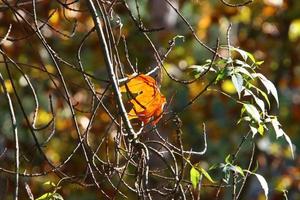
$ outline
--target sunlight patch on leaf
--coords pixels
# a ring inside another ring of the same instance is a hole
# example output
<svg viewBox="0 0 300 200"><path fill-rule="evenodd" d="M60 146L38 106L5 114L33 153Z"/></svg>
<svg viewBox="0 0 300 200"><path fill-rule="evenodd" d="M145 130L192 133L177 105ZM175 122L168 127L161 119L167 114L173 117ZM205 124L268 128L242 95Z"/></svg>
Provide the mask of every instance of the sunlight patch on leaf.
<svg viewBox="0 0 300 200"><path fill-rule="evenodd" d="M263 136L264 134L264 125L263 124L259 124L258 130L257 128L259 134Z"/></svg>
<svg viewBox="0 0 300 200"><path fill-rule="evenodd" d="M251 104L246 104L245 102L244 107L245 108L247 112L252 118L253 119L258 123L259 123L261 122L260 117L260 115L258 111L255 106L254 106Z"/></svg>
<svg viewBox="0 0 300 200"><path fill-rule="evenodd" d="M252 138L258 133L258 129L255 127L251 125L249 125L250 129L252 133Z"/></svg>
<svg viewBox="0 0 300 200"><path fill-rule="evenodd" d="M244 80L243 79L242 75L238 73L234 74L233 74L231 78L233 84L238 94L239 98L241 97L241 93L244 88L243 85Z"/></svg>
<svg viewBox="0 0 300 200"><path fill-rule="evenodd" d="M200 173L197 169L196 170L193 166L190 171L190 181L192 182L193 188L197 188L197 186L200 180Z"/></svg>
<svg viewBox="0 0 300 200"><path fill-rule="evenodd" d="M203 174L205 178L209 180L210 182L214 183L215 182L211 177L206 170L200 167L197 167L197 170L198 168L201 172L201 174Z"/></svg>
<svg viewBox="0 0 300 200"><path fill-rule="evenodd" d="M280 137L284 136L284 137L288 144L291 152L292 158L294 158L294 152L293 145L289 136L285 133L281 127L281 125L277 119L276 117L275 117L271 119L271 123L274 129L277 139Z"/></svg>
<svg viewBox="0 0 300 200"><path fill-rule="evenodd" d="M246 75L252 79L253 79L253 77L250 72L247 72L249 71L242 67L236 67L235 70L235 72L238 72L242 74Z"/></svg>
<svg viewBox="0 0 300 200"><path fill-rule="evenodd" d="M259 182L264 192L264 194L266 198L266 200L268 199L268 196L269 190L267 182L263 176L259 174L252 172L248 170L243 170L253 175L255 175Z"/></svg>
<svg viewBox="0 0 300 200"><path fill-rule="evenodd" d="M275 99L277 104L277 107L279 107L279 103L277 90L274 84L263 75L259 73L254 73L252 74L255 78L259 78L259 79L265 87L267 89L267 93L270 94L270 92Z"/></svg>
<svg viewBox="0 0 300 200"><path fill-rule="evenodd" d="M256 63L256 61L253 55L250 53L244 50L234 47L230 47L231 50L234 51L238 52L240 54L244 60L245 61L247 61L248 57L253 63Z"/></svg>
<svg viewBox="0 0 300 200"><path fill-rule="evenodd" d="M257 97L251 90L245 89L245 93L244 96L252 96L255 101L255 102L261 110L264 116L265 112L265 105L264 101Z"/></svg>

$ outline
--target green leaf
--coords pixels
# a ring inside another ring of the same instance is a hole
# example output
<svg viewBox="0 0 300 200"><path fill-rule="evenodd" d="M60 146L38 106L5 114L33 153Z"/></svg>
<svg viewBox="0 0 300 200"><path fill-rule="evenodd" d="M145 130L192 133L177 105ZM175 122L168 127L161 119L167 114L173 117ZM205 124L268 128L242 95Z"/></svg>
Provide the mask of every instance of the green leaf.
<svg viewBox="0 0 300 200"><path fill-rule="evenodd" d="M232 165L228 164L225 164L221 163L220 166L221 169L222 167L222 171L224 174L224 176L222 180L226 183L228 183L230 179L230 166Z"/></svg>
<svg viewBox="0 0 300 200"><path fill-rule="evenodd" d="M227 164L231 164L231 156L232 155L228 154L225 159L225 163Z"/></svg>
<svg viewBox="0 0 300 200"><path fill-rule="evenodd" d="M263 91L254 85L249 82L247 84L249 89L253 88L258 91L258 93L262 95L266 101L268 105L269 109L270 107L270 102L267 94Z"/></svg>
<svg viewBox="0 0 300 200"><path fill-rule="evenodd" d="M245 176L245 175L242 168L239 166L234 166L236 167L236 171L242 175L244 178Z"/></svg>
<svg viewBox="0 0 300 200"><path fill-rule="evenodd" d="M238 95L240 99L240 95L243 89L244 89L243 84L244 81L242 75L238 73L234 74L233 74L231 78L234 86L238 94Z"/></svg>
<svg viewBox="0 0 300 200"><path fill-rule="evenodd" d="M205 64L203 65L193 65L188 68L191 69L192 69L194 73L199 75L200 74L204 73L205 72L209 69L210 72L216 72L216 70L212 67L209 66L209 64Z"/></svg>
<svg viewBox="0 0 300 200"><path fill-rule="evenodd" d="M261 110L263 114L264 117L265 111L265 105L264 101L260 99L256 96L254 95L253 97L256 103Z"/></svg>
<svg viewBox="0 0 300 200"><path fill-rule="evenodd" d="M47 193L46 193L34 200L64 200L64 198L58 193L49 192Z"/></svg>
<svg viewBox="0 0 300 200"><path fill-rule="evenodd" d="M270 108L271 104L270 106L270 102L266 93L261 90L258 90L261 95L263 96L267 103L269 108Z"/></svg>
<svg viewBox="0 0 300 200"><path fill-rule="evenodd" d="M245 51L241 49L233 47L230 48L230 49L237 52L241 55L245 62L247 60L248 56L248 52Z"/></svg>
<svg viewBox="0 0 300 200"><path fill-rule="evenodd" d="M240 174L244 177L245 177L245 175L242 168L240 166L236 165L234 167L233 165L231 169L236 172Z"/></svg>
<svg viewBox="0 0 300 200"><path fill-rule="evenodd" d="M241 118L240 118L237 123L238 124L240 124L242 121L251 122L251 118L249 116L245 116Z"/></svg>
<svg viewBox="0 0 300 200"><path fill-rule="evenodd" d="M252 69L252 68L249 64L244 61L237 59L236 58L235 62L238 66L239 65L241 66L239 67L246 68Z"/></svg>
<svg viewBox="0 0 300 200"><path fill-rule="evenodd" d="M200 180L200 173L197 169L196 170L193 166L190 171L190 181L192 182L193 188L197 188L197 186Z"/></svg>
<svg viewBox="0 0 300 200"><path fill-rule="evenodd" d="M244 96L249 96L249 95L253 97L256 103L259 107L261 110L264 116L265 112L265 105L264 101L258 98L251 90L247 89L245 89L245 93Z"/></svg>
<svg viewBox="0 0 300 200"><path fill-rule="evenodd" d="M195 166L197 167L192 167L190 171L190 181L192 182L193 188L196 188L200 180L201 176L202 175L211 182L213 183L216 181L214 181L206 170L199 166Z"/></svg>
<svg viewBox="0 0 300 200"><path fill-rule="evenodd" d="M219 82L221 80L225 79L226 77L225 71L226 70L222 69L218 71L218 73L215 83Z"/></svg>
<svg viewBox="0 0 300 200"><path fill-rule="evenodd" d="M269 80L263 75L259 73L253 73L252 75L255 77L259 78L259 79L265 87L267 90L268 95L270 92L275 99L278 107L279 105L279 103L277 90L273 83Z"/></svg>
<svg viewBox="0 0 300 200"><path fill-rule="evenodd" d="M205 169L199 167L196 169L199 169L206 179L207 178L210 182L214 183L215 182L208 173Z"/></svg>
<svg viewBox="0 0 300 200"><path fill-rule="evenodd" d="M213 170L219 168L220 168L220 163L216 163L218 164L213 164L210 168L209 166L209 170Z"/></svg>
<svg viewBox="0 0 300 200"><path fill-rule="evenodd" d="M227 61L222 59L220 60L218 60L213 63L218 67L219 70L224 69L227 65Z"/></svg>
<svg viewBox="0 0 300 200"><path fill-rule="evenodd" d="M50 185L54 187L57 185L51 181L47 181L42 184L44 185Z"/></svg>
<svg viewBox="0 0 300 200"><path fill-rule="evenodd" d="M289 136L285 133L284 134L285 139L289 145L291 152L292 157L294 160L294 154L293 145Z"/></svg>
<svg viewBox="0 0 300 200"><path fill-rule="evenodd" d="M260 115L258 111L255 106L254 106L251 104L246 104L245 102L244 106L247 112L250 116L254 120L258 123L259 123L261 122L260 117Z"/></svg>
<svg viewBox="0 0 300 200"><path fill-rule="evenodd" d="M254 173L254 174L257 178L261 185L263 190L264 190L264 193L267 200L268 198L268 194L269 188L268 190L268 185L264 177L258 174Z"/></svg>
<svg viewBox="0 0 300 200"><path fill-rule="evenodd" d="M227 185L229 183L230 177L230 172L228 171L226 171L224 175L224 178L222 179Z"/></svg>
<svg viewBox="0 0 300 200"><path fill-rule="evenodd" d="M50 200L51 197L53 197L53 193L51 192L47 192L49 193L46 193L36 199L37 200Z"/></svg>
<svg viewBox="0 0 300 200"><path fill-rule="evenodd" d="M264 192L264 194L266 198L266 200L268 199L268 191L269 193L268 185L264 177L259 174L251 172L252 171L244 170L245 171L253 175L255 175L259 182L262 187L262 188Z"/></svg>
<svg viewBox="0 0 300 200"><path fill-rule="evenodd" d="M263 61L258 61L254 63L259 66L263 64L265 62Z"/></svg>
<svg viewBox="0 0 300 200"><path fill-rule="evenodd" d="M271 123L274 129L276 136L277 139L282 136L284 135L284 131L281 129L281 125L277 119L277 117L275 117L271 119Z"/></svg>
<svg viewBox="0 0 300 200"><path fill-rule="evenodd" d="M248 69L247 71L244 67L236 67L235 70L235 72L238 72L247 76L251 78L252 80L253 78L253 77L249 71L248 73Z"/></svg>
<svg viewBox="0 0 300 200"><path fill-rule="evenodd" d="M284 136L284 137L288 144L290 148L292 156L292 158L294 158L294 154L293 145L289 136L285 133L281 127L281 125L277 119L277 117L275 117L271 119L271 123L274 129L276 135L276 139L277 138Z"/></svg>
<svg viewBox="0 0 300 200"><path fill-rule="evenodd" d="M252 133L252 137L253 137L257 134L258 130L257 128L251 125L249 125L250 129Z"/></svg>
<svg viewBox="0 0 300 200"><path fill-rule="evenodd" d="M248 53L250 52L246 52L248 56L253 63L256 63L256 61L253 55L254 54Z"/></svg>
<svg viewBox="0 0 300 200"><path fill-rule="evenodd" d="M57 200L64 200L64 198L58 193L54 193L53 196L54 199Z"/></svg>
<svg viewBox="0 0 300 200"><path fill-rule="evenodd" d="M263 136L264 134L264 125L263 124L259 124L258 130L257 128L259 134Z"/></svg>
<svg viewBox="0 0 300 200"><path fill-rule="evenodd" d="M227 162L229 163L226 164L221 163L220 167L221 167L224 174L224 176L223 181L227 183L229 182L230 176L230 172L233 171L239 174L244 177L245 175L242 168L240 166L236 165L234 165L230 164L228 160L229 158L229 157L228 155L225 159L226 163Z"/></svg>
<svg viewBox="0 0 300 200"><path fill-rule="evenodd" d="M249 58L250 58L250 60L254 63L256 63L256 61L253 55L253 54L250 53L244 50L238 48L232 47L231 46L231 50L233 50L239 53L245 61Z"/></svg>

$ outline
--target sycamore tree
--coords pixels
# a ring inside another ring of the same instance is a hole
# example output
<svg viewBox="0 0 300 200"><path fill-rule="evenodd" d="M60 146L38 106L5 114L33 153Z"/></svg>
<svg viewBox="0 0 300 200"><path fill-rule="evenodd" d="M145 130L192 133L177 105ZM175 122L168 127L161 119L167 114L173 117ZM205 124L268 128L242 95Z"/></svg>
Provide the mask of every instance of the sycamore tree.
<svg viewBox="0 0 300 200"><path fill-rule="evenodd" d="M200 19L193 17L193 12L208 5L202 1L180 2L173 0L148 1L120 0L105 1L91 0L82 1L74 0L56 1L38 0L14 1L2 0L0 4L0 51L1 55L0 80L1 85L0 148L0 199L164 199L200 199L200 195L209 199L240 199L244 197L250 180L254 180L267 200L269 192L268 180L258 172L256 143L262 138L273 136L284 141L289 150L290 157L294 157L292 141L282 128L276 113L279 106L279 99L276 87L262 71L265 62L259 59L251 52L234 45L238 38L233 38L236 28L225 16L221 18L220 31L205 36L201 30L207 29L213 19L202 12ZM234 3L221 0L213 3L216 8L220 7L234 11L251 5L251 0ZM224 136L231 148L225 150L215 145L214 140ZM217 119L224 129L211 123L210 117ZM220 115L227 109L234 110L226 115ZM220 107L216 106L217 101L227 102Z"/></svg>

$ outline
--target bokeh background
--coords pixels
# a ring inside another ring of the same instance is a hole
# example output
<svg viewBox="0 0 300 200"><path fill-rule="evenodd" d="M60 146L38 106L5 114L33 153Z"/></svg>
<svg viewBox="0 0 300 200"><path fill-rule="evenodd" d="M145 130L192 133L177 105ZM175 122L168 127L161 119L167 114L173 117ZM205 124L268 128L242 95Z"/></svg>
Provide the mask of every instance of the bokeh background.
<svg viewBox="0 0 300 200"><path fill-rule="evenodd" d="M296 0L260 0L243 7L229 7L216 0L202 0L171 1L194 28L198 37L209 46L214 47L218 37L221 44L227 44L226 32L231 23L230 38L231 44L252 53L257 59L265 61L258 71L273 81L279 93L280 108L277 108L273 99L272 113L278 116L284 130L291 138L295 148L295 159L291 160L291 156L287 143L282 139L276 140L275 135L271 129L264 137L256 138L258 148L255 156L259 167L257 172L261 174L267 179L270 190L269 199L284 199L284 190L290 200L300 199L300 157L299 153L300 141L300 2ZM15 61L30 78L37 93L40 106L37 121L39 127L45 126L52 118L49 101L49 95L54 96L53 103L56 116L56 132L44 149L46 154L53 163L58 164L73 150L77 138L72 122L70 113L58 89L42 69L41 65L54 74L50 77L56 80L56 71L42 45L33 32L20 17L16 16L1 1L0 6L0 35L3 39L11 23L12 28L8 39L1 44L1 48ZM193 163L200 162L202 166L210 166L224 161L225 157L233 152L247 131L243 124L237 124L241 107L227 97L209 90L185 111L179 114L183 123L183 139L185 147L200 151L203 147L202 136L202 123L205 122L208 135L208 149L205 156L192 158ZM55 1L44 0L37 3L38 16L44 20L49 20L49 24L42 29L43 34L57 55L67 62L59 62L72 94L72 100L77 104L80 128L87 127L91 97L80 73L71 66L78 66L76 54L84 35L93 28L93 22L87 11L85 3L81 1L71 6L80 12L65 9ZM149 32L149 35L156 46L163 52L168 46L168 42L177 35L183 35L185 40L177 39L174 47L165 62L166 69L175 76L183 79L192 77L188 67L192 65L200 65L213 56L197 42L184 22L164 1L159 0L143 1L139 2L141 19L146 27L155 28L165 27L160 31ZM150 45L122 7L115 6L115 12L122 20L113 27L117 36L120 26L126 41L131 62L143 73L147 72L157 65ZM23 115L18 104L1 56L0 70L6 81L6 85L13 99L17 116L21 146L21 165L23 171L34 172L49 169L47 165L34 147L34 144ZM83 46L81 56L82 62L87 73L91 75L97 91L101 94L106 86L106 70L95 33L92 33ZM161 90L168 100L168 110L183 106L202 89L209 79L187 85L183 85L172 81L163 73L161 84ZM14 156L14 143L7 101L2 91L0 97L0 153L5 152L0 158L1 167L13 170ZM19 71L15 67L11 67L14 81L27 115L32 117L35 105L31 90ZM53 173L46 176L21 179L21 199L27 199L25 183L29 184L33 194L37 197L49 190L50 186L42 183L49 181L57 183L59 179ZM95 189L65 182L59 192L65 199L99 199L99 192ZM89 140L93 141L113 131L110 126L110 117L100 109L92 128ZM254 179L250 179L243 195L243 199L264 199L259 183ZM64 167L74 174L81 174L85 166L82 155L76 154L74 159ZM14 185L12 176L0 171L1 183L5 189L10 200ZM250 144L246 143L237 162L242 166L246 166L250 153ZM219 87L228 94L238 97L230 80L221 82ZM33 6L25 2L19 9L24 18L30 20ZM217 191L213 188L203 188L202 199L213 199ZM171 139L174 135L162 119L160 127ZM42 141L47 140L50 128L41 131L37 137ZM122 43L119 46L122 62L126 63L124 47ZM221 192L221 199L232 199L226 189ZM105 99L106 105L111 105L113 100L108 94ZM211 172L213 177L218 178L221 174ZM125 73L130 74L130 67L125 68ZM128 2L134 9L134 1ZM113 143L113 137L106 143ZM111 190L107 185L106 191Z"/></svg>

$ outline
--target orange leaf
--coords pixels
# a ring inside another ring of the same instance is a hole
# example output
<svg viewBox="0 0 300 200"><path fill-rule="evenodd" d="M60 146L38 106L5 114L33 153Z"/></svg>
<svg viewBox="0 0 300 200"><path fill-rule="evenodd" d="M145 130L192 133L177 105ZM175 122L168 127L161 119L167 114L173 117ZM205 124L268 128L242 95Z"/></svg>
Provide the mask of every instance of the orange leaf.
<svg viewBox="0 0 300 200"><path fill-rule="evenodd" d="M134 106L128 113L129 119L137 118L141 121L146 124L151 121L151 124L154 125L158 123L162 116L164 106L166 102L166 98L161 94L159 88L158 88L155 80L150 76L141 74L129 80L131 81L120 87L121 92L128 92L130 98L131 98L129 102Z"/></svg>

